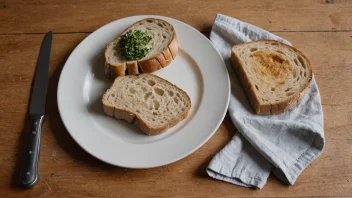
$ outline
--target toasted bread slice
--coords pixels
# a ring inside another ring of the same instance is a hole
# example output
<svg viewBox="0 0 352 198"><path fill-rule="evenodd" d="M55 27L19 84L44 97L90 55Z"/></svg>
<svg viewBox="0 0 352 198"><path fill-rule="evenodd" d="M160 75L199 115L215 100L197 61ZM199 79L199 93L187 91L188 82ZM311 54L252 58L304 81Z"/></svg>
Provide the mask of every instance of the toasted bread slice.
<svg viewBox="0 0 352 198"><path fill-rule="evenodd" d="M113 79L119 76L123 76L127 74L132 75L142 73L150 73L160 69L169 65L176 56L178 49L178 45L177 40L176 33L173 26L169 23L165 21L160 19L151 18L148 18L138 21L129 27L108 44L105 51L105 74L108 78ZM152 46L152 50L147 53L142 59L129 61L123 56L121 51L120 44L123 35L131 30L140 30L147 33L152 36L152 40L150 42Z"/></svg>
<svg viewBox="0 0 352 198"><path fill-rule="evenodd" d="M116 78L113 84L103 96L102 100L104 107L104 112L108 115L116 118L117 119L123 119L138 126L145 133L149 135L156 135L165 131L169 128L175 125L186 117L191 107L191 101L187 93L169 82L161 78L151 74L142 74L138 75L130 75Z"/></svg>
<svg viewBox="0 0 352 198"><path fill-rule="evenodd" d="M242 86L248 97L253 110L258 114L278 114L287 111L293 107L302 99L308 88L312 79L312 68L309 61L303 53L292 47L277 41L267 40L261 40L233 46L231 56L231 64L240 81Z"/></svg>

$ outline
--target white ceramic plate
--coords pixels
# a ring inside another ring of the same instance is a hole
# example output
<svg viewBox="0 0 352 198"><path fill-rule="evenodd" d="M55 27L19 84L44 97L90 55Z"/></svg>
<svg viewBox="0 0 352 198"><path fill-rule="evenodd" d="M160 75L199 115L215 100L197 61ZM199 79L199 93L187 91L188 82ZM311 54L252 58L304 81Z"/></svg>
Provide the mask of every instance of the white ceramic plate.
<svg viewBox="0 0 352 198"><path fill-rule="evenodd" d="M112 22L95 31L81 42L72 53L65 64L60 77L58 88L58 105L61 118L69 133L78 144L89 153L99 159L110 164L130 168L147 168L160 166L174 162L187 156L204 144L215 132L223 120L229 103L230 89L229 77L224 63L220 55L207 38L191 26L174 19L158 16L133 16ZM124 121L116 120L105 115L102 108L101 97L106 90L112 83L104 77L103 69L104 61L103 52L106 45L116 36L133 23L147 17L152 17L164 19L174 25L179 43L179 51L175 60L169 66L153 73L172 82L187 92L192 102L192 107L187 118L163 134L156 136L148 136L141 133L138 129Z"/></svg>

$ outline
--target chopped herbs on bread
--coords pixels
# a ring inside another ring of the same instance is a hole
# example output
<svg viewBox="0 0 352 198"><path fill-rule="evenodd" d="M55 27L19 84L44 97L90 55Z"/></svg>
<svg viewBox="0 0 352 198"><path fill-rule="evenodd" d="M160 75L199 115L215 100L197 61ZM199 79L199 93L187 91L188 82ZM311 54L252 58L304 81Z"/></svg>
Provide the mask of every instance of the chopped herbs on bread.
<svg viewBox="0 0 352 198"><path fill-rule="evenodd" d="M121 47L122 54L126 59L127 60L137 60L142 58L146 56L148 53L153 47L150 42L152 40L152 36L150 35L146 32L139 30L130 30L125 34L123 35L120 44L120 49Z"/></svg>

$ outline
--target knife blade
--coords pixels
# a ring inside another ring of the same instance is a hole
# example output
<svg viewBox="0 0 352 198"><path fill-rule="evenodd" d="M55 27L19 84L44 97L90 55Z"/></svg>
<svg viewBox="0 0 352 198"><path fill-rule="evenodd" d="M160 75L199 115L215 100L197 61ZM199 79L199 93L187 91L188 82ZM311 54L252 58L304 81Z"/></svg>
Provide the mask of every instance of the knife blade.
<svg viewBox="0 0 352 198"><path fill-rule="evenodd" d="M45 108L47 91L48 83L48 74L49 68L51 47L52 41L52 33L51 31L46 34L41 46L32 85L31 99L30 100L29 114L31 121L31 131L27 143L25 150L24 156L24 160L22 166L20 178L21 182L26 188L30 188L34 186L38 181L38 166L40 149L41 131L45 113Z"/></svg>

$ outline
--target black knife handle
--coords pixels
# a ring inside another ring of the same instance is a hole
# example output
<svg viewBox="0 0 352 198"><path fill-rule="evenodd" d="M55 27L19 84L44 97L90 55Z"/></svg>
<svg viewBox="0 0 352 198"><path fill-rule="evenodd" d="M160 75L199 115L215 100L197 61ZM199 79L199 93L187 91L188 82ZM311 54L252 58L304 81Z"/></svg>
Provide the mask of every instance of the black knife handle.
<svg viewBox="0 0 352 198"><path fill-rule="evenodd" d="M38 165L40 149L40 143L41 135L42 123L44 119L44 118L43 114L42 116L32 116L31 119L31 129L26 148L25 147L24 160L22 166L20 179L25 188L30 188L34 186L38 181Z"/></svg>

